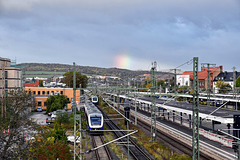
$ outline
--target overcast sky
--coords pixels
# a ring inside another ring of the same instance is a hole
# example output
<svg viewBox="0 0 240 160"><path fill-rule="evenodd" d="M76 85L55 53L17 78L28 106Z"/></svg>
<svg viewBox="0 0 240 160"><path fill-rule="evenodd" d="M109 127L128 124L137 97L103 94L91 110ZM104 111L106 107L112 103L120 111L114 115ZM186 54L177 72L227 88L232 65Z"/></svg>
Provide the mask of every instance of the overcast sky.
<svg viewBox="0 0 240 160"><path fill-rule="evenodd" d="M240 72L240 4L239 0L127 0L0 0L0 57L13 59L17 58L17 63L31 62L72 64L74 62L79 65L87 66L108 67L117 67L138 70L138 69L149 70L153 61L158 62L158 70L163 70L176 67L190 60L195 56L199 57L199 63L212 63L218 65L223 65L224 70L231 70L234 65ZM187 65L179 69L192 69L192 65Z"/></svg>

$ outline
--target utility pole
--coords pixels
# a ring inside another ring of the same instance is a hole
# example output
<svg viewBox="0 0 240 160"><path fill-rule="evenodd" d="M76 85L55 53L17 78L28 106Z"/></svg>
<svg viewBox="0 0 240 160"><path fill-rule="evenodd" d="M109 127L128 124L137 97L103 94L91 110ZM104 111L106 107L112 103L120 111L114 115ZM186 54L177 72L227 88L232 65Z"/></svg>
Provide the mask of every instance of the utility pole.
<svg viewBox="0 0 240 160"><path fill-rule="evenodd" d="M233 94L235 98L237 97L236 94L236 71L235 73L236 68L234 65L233 70ZM236 110L238 110L237 103L236 101Z"/></svg>
<svg viewBox="0 0 240 160"><path fill-rule="evenodd" d="M208 72L207 77L207 105L209 108L210 104L210 98L211 88L210 73L210 65L211 65L215 66L216 64L202 63L203 67L205 65L207 65L207 74Z"/></svg>
<svg viewBox="0 0 240 160"><path fill-rule="evenodd" d="M134 94L135 102L134 100L135 110L135 124L137 127L137 112L136 99L136 93Z"/></svg>
<svg viewBox="0 0 240 160"><path fill-rule="evenodd" d="M76 160L76 156L77 157L81 160L82 160L82 133L81 133L82 131L81 126L82 128L81 123L81 114L76 114L76 71L75 62L73 62L73 101L74 117L74 160ZM79 145L75 142L80 138L80 143ZM77 152L77 148L80 148L80 152L78 154ZM80 132L80 136L77 136L77 132ZM80 96L81 94L81 83L80 85ZM77 126L79 126L79 129L77 129ZM76 124L79 123L79 125ZM80 100L79 102L81 102ZM81 101L81 98L80 99Z"/></svg>
<svg viewBox="0 0 240 160"><path fill-rule="evenodd" d="M77 153L76 152L76 138L77 140L76 133L76 73L75 62L73 62L73 101L74 117L74 160L76 160Z"/></svg>
<svg viewBox="0 0 240 160"><path fill-rule="evenodd" d="M176 79L176 70L178 69L173 69L174 71L174 93L177 94Z"/></svg>
<svg viewBox="0 0 240 160"><path fill-rule="evenodd" d="M82 119L81 114L80 112L80 118L79 124L80 134L80 160L82 160L82 123L81 125L82 122L81 117ZM81 108L81 84L80 85L80 98L79 102ZM81 111L81 109L80 107L80 111Z"/></svg>
<svg viewBox="0 0 240 160"><path fill-rule="evenodd" d="M170 71L174 71L174 93L177 94L177 84L176 80L177 70L180 70L176 68L174 69L170 69ZM169 78L170 80L170 77Z"/></svg>
<svg viewBox="0 0 240 160"><path fill-rule="evenodd" d="M170 92L170 74L168 74L168 92Z"/></svg>
<svg viewBox="0 0 240 160"><path fill-rule="evenodd" d="M234 65L233 70L233 92L235 97L235 91L236 87L235 82L236 84L236 71L235 73L236 67Z"/></svg>
<svg viewBox="0 0 240 160"><path fill-rule="evenodd" d="M155 74L156 66L157 66L156 62L154 62L152 63L151 74L151 95L152 99L151 110L151 137L150 141L155 141L156 137L156 110L155 89L156 86L155 81Z"/></svg>
<svg viewBox="0 0 240 160"><path fill-rule="evenodd" d="M207 105L209 108L210 104L210 88L211 90L210 83L210 72L209 65L211 64L207 64L208 70L207 71L208 73L207 78L208 82L207 87Z"/></svg>
<svg viewBox="0 0 240 160"><path fill-rule="evenodd" d="M198 72L198 57L194 57L193 60L193 100L192 117L192 152L192 159L195 160L199 160L200 155L199 150L199 89Z"/></svg>

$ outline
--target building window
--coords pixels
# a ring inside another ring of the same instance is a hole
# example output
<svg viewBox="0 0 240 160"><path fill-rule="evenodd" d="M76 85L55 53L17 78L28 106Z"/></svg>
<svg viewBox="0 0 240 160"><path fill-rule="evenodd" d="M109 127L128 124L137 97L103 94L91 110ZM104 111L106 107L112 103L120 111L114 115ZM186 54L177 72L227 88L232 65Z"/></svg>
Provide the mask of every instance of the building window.
<svg viewBox="0 0 240 160"><path fill-rule="evenodd" d="M29 91L30 96L31 95L31 91Z"/></svg>
<svg viewBox="0 0 240 160"><path fill-rule="evenodd" d="M5 92L6 98L8 95L8 90L6 90Z"/></svg>
<svg viewBox="0 0 240 160"><path fill-rule="evenodd" d="M45 91L42 91L42 95L45 95Z"/></svg>
<svg viewBox="0 0 240 160"><path fill-rule="evenodd" d="M9 78L8 77L8 71L5 71L5 79Z"/></svg>
<svg viewBox="0 0 240 160"><path fill-rule="evenodd" d="M54 91L51 91L51 95L54 95Z"/></svg>
<svg viewBox="0 0 240 160"><path fill-rule="evenodd" d="M40 95L40 91L38 91L38 95Z"/></svg>
<svg viewBox="0 0 240 160"><path fill-rule="evenodd" d="M8 82L9 81L5 80L5 88L8 88Z"/></svg>
<svg viewBox="0 0 240 160"><path fill-rule="evenodd" d="M42 104L42 102L38 102L38 106L41 106Z"/></svg>
<svg viewBox="0 0 240 160"><path fill-rule="evenodd" d="M37 94L36 93L36 91L33 91L33 95Z"/></svg>
<svg viewBox="0 0 240 160"><path fill-rule="evenodd" d="M63 95L63 91L61 91L61 95Z"/></svg>
<svg viewBox="0 0 240 160"><path fill-rule="evenodd" d="M49 91L47 91L47 95L49 95Z"/></svg>
<svg viewBox="0 0 240 160"><path fill-rule="evenodd" d="M44 106L47 106L46 102L44 102Z"/></svg>

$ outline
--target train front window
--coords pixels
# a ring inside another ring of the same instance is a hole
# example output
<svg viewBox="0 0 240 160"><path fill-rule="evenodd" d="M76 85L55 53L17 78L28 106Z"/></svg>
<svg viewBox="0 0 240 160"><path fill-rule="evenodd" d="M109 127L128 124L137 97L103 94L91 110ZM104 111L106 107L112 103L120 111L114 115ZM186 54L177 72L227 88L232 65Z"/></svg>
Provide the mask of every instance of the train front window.
<svg viewBox="0 0 240 160"><path fill-rule="evenodd" d="M91 121L91 125L101 125L101 117L90 117Z"/></svg>
<svg viewBox="0 0 240 160"><path fill-rule="evenodd" d="M93 101L97 101L97 98L93 98Z"/></svg>

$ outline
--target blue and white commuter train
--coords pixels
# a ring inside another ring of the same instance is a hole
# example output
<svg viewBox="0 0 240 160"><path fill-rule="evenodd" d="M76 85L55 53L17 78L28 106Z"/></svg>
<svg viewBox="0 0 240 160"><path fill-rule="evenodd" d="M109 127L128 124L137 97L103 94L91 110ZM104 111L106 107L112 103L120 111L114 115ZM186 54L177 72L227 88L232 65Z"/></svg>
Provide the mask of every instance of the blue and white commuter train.
<svg viewBox="0 0 240 160"><path fill-rule="evenodd" d="M102 134L103 132L102 133L103 127L103 123L104 121L103 116L100 110L91 102L86 102L85 107L85 111L88 123L89 130L90 134Z"/></svg>
<svg viewBox="0 0 240 160"><path fill-rule="evenodd" d="M91 100L93 104L98 104L98 97L94 95L92 97L91 95Z"/></svg>

